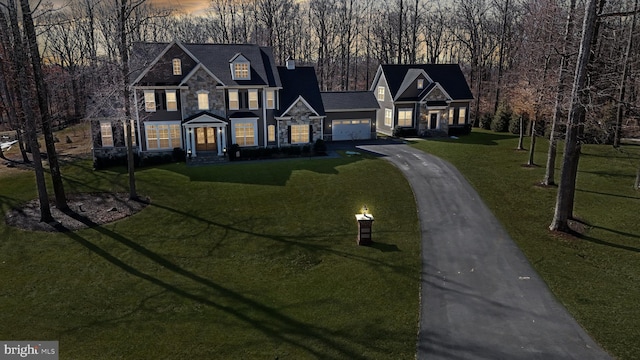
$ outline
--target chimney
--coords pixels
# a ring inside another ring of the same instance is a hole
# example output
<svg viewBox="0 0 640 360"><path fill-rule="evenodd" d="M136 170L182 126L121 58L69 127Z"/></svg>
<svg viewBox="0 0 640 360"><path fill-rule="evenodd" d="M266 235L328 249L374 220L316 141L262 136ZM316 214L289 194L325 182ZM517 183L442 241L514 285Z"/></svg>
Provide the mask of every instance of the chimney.
<svg viewBox="0 0 640 360"><path fill-rule="evenodd" d="M295 68L295 61L292 57L288 57L286 60L286 66L288 70L294 70Z"/></svg>

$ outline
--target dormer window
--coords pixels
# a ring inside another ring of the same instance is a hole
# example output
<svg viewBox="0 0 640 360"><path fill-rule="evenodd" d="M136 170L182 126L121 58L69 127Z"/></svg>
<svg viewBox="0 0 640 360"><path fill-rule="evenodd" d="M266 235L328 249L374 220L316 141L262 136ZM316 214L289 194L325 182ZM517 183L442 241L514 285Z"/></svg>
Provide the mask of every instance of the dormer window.
<svg viewBox="0 0 640 360"><path fill-rule="evenodd" d="M181 60L177 58L172 60L173 75L182 75L182 71Z"/></svg>
<svg viewBox="0 0 640 360"><path fill-rule="evenodd" d="M237 63L235 64L234 65L234 75L236 80L249 79L249 64L247 63Z"/></svg>
<svg viewBox="0 0 640 360"><path fill-rule="evenodd" d="M417 82L417 89L423 89L424 87L424 79L418 79Z"/></svg>
<svg viewBox="0 0 640 360"><path fill-rule="evenodd" d="M249 60L242 55L243 54L237 53L230 61L231 71L233 80L251 80L250 71L250 64Z"/></svg>

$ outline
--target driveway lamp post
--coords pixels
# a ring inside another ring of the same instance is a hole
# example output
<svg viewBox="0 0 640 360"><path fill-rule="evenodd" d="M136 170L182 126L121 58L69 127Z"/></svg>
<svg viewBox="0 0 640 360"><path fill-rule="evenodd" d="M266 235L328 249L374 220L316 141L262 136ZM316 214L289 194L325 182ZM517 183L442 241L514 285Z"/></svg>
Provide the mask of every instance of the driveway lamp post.
<svg viewBox="0 0 640 360"><path fill-rule="evenodd" d="M373 215L367 213L368 209L366 205L364 205L360 214L356 214L355 216L358 223L358 228L357 245L368 245L372 243L372 226L374 219Z"/></svg>

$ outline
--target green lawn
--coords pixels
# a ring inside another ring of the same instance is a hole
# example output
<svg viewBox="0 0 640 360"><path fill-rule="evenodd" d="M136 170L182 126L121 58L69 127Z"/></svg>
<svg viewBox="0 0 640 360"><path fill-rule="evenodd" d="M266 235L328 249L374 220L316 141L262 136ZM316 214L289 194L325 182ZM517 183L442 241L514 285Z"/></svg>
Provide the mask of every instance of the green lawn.
<svg viewBox="0 0 640 360"><path fill-rule="evenodd" d="M639 214L640 192L633 189L636 169L640 164L640 146L624 146L620 152L609 146L585 145L581 156L575 201L575 215L586 223L586 233L579 238L557 236L547 231L552 218L557 188L543 188L535 185L543 179L548 141L538 140L534 161L541 166L534 168L522 167L528 161L528 152L515 151L518 138L509 134L500 134L474 129L472 135L458 139L422 141L415 143L415 147L448 160L460 170L477 190L560 300L596 340L608 351L619 359L640 359L640 223ZM561 154L559 154L556 169L560 166ZM555 180L559 181L559 169Z"/></svg>
<svg viewBox="0 0 640 360"><path fill-rule="evenodd" d="M105 226L65 234L23 231L0 224L0 338L7 340L59 340L61 359L407 359L415 357L419 302L420 250L419 231L412 191L399 171L383 160L363 156L332 159L292 160L190 168L177 164L139 170L136 175L139 193L151 198L151 205L137 215ZM81 161L63 167L68 192L126 191L127 177L125 170L91 171L89 162ZM36 197L32 174L25 172L0 179L0 210L4 211ZM357 229L354 215L364 203L375 216L373 247L358 247L355 242Z"/></svg>

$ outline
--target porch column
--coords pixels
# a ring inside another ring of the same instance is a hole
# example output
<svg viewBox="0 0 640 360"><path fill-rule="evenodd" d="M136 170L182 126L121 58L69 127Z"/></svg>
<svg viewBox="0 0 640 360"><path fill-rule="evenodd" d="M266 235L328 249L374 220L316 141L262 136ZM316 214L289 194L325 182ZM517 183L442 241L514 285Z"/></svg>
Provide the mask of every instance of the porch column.
<svg viewBox="0 0 640 360"><path fill-rule="evenodd" d="M189 140L192 152L192 157L196 157L197 155L196 150L196 146L194 146L195 142L195 128L191 128L189 132Z"/></svg>
<svg viewBox="0 0 640 360"><path fill-rule="evenodd" d="M222 128L220 127L216 127L216 141L218 153L218 156L222 156L223 155L222 148Z"/></svg>

